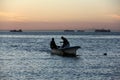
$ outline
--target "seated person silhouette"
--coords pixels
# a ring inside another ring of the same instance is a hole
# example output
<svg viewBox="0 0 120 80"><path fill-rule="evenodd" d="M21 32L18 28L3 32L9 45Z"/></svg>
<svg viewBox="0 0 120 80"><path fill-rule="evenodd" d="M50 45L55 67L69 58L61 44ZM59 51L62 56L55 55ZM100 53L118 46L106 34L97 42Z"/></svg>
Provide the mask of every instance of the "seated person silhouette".
<svg viewBox="0 0 120 80"><path fill-rule="evenodd" d="M62 35L61 40L62 38L63 42L62 48L69 47L70 47L69 41L64 37Z"/></svg>
<svg viewBox="0 0 120 80"><path fill-rule="evenodd" d="M50 48L53 49L57 49L57 46L54 40L54 39L53 37L50 43Z"/></svg>

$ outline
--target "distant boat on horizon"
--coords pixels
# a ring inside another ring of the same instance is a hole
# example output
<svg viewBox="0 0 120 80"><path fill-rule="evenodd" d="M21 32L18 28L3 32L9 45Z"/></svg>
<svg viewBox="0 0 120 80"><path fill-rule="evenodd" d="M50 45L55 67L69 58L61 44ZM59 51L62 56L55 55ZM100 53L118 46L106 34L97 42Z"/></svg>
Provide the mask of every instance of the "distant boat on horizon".
<svg viewBox="0 0 120 80"><path fill-rule="evenodd" d="M73 30L64 30L64 32L76 32Z"/></svg>
<svg viewBox="0 0 120 80"><path fill-rule="evenodd" d="M103 29L96 29L95 32L111 32L111 30L107 29L109 30Z"/></svg>
<svg viewBox="0 0 120 80"><path fill-rule="evenodd" d="M23 32L22 29L18 29L20 30L10 30L10 32Z"/></svg>
<svg viewBox="0 0 120 80"><path fill-rule="evenodd" d="M83 30L77 30L77 32L86 32Z"/></svg>

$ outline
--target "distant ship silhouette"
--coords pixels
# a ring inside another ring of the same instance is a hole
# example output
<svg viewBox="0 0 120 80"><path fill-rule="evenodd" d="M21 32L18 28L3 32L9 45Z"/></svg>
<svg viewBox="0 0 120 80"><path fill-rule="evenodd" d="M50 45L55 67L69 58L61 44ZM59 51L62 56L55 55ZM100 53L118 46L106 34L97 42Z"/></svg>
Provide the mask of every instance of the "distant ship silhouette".
<svg viewBox="0 0 120 80"><path fill-rule="evenodd" d="M20 29L18 30L10 30L10 32L24 32Z"/></svg>
<svg viewBox="0 0 120 80"><path fill-rule="evenodd" d="M108 29L109 30L101 29L96 29L95 32L112 32Z"/></svg>
<svg viewBox="0 0 120 80"><path fill-rule="evenodd" d="M74 30L64 30L64 32L74 32Z"/></svg>

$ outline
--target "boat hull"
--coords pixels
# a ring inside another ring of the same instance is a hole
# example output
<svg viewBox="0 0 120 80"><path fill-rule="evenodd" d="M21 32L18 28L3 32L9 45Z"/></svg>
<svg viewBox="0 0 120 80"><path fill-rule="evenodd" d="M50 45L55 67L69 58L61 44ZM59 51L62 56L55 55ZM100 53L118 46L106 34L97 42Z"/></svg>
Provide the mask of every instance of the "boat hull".
<svg viewBox="0 0 120 80"><path fill-rule="evenodd" d="M72 46L74 47L62 48L56 49L52 49L51 53L52 51L52 54L55 54L63 56L76 56L76 51L81 47L79 46Z"/></svg>

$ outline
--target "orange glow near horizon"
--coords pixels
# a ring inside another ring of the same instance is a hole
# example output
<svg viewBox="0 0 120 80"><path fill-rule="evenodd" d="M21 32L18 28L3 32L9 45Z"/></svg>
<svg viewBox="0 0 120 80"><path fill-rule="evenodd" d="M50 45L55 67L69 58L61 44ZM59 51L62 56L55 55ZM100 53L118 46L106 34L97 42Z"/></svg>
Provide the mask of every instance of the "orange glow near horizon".
<svg viewBox="0 0 120 80"><path fill-rule="evenodd" d="M11 28L19 28L18 26L19 25L14 25L18 22L20 22L22 26L20 28L27 29L27 28L30 29L60 29L57 27L63 24L66 30L68 26L65 26L65 24L69 24L69 27L71 23L80 23L79 25L77 24L78 28L76 29L80 29L82 28L78 26L81 26L82 22L85 22L87 26L82 26L86 28L84 29L88 29L92 26L89 25L89 22L92 22L97 26L96 22L97 23L101 23L101 25L105 23L107 24L115 23L113 24L117 25L116 27L116 31L119 27L120 30L119 24L120 20L120 9L119 11L120 4L119 6L120 1L118 0L1 0L0 3L0 29L9 29L10 27L10 26L4 24L2 24L6 22L8 25L11 21L12 22L11 24ZM36 24L32 25L37 27L34 28L32 27L28 27L29 24L29 23L33 23L36 22L40 22L40 23L35 25ZM48 25L46 25L46 28L44 28L44 26L46 23L62 23L57 25L56 24ZM114 29L112 28L108 25L108 28ZM74 27L70 27L68 28L74 29ZM43 26L39 26L42 23ZM55 27L50 27L50 26L54 26ZM28 24L24 24L24 23L28 23ZM13 24L12 26L12 23L15 23ZM45 24L43 25L43 22ZM88 26L87 24L88 22ZM12 27L13 25L14 27Z"/></svg>

